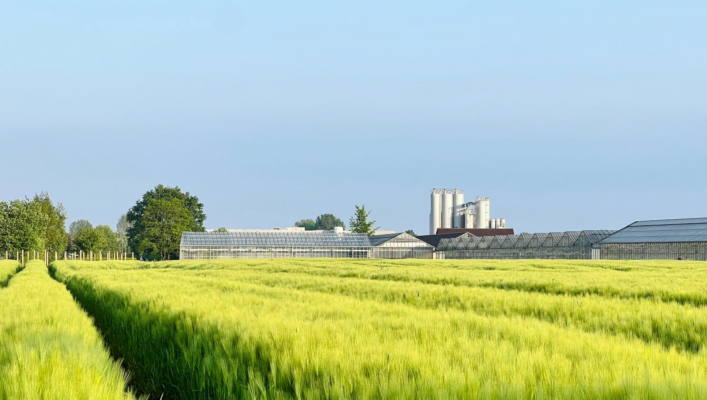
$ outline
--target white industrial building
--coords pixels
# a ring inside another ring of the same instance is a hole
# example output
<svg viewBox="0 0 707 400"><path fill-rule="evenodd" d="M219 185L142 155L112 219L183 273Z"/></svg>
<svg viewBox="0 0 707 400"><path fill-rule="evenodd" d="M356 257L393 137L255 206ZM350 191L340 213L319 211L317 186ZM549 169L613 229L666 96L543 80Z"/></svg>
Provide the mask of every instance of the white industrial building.
<svg viewBox="0 0 707 400"><path fill-rule="evenodd" d="M472 202L465 202L464 191L457 189L443 189L437 188L432 190L431 197L430 226L430 235L436 234L438 229L447 229L451 228L468 229L501 229L506 227L506 222L504 218L494 219L490 218L490 199L487 197L476 197L476 201Z"/></svg>

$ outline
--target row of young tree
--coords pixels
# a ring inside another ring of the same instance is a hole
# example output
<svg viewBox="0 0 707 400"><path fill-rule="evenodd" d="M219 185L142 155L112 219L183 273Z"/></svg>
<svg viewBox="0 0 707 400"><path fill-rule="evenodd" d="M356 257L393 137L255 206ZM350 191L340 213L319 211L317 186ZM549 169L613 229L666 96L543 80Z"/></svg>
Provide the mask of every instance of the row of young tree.
<svg viewBox="0 0 707 400"><path fill-rule="evenodd" d="M70 253L82 251L86 253L133 252L141 258L149 260L165 260L178 258L181 235L183 231L204 231L203 224L206 218L203 208L197 197L181 191L178 187L172 188L160 185L146 193L127 213L121 216L114 231L110 226L104 225L93 226L88 220L80 220L72 222L67 233L66 226L67 213L61 203L54 204L47 193L43 192L30 199L7 201L0 202L0 254L16 254L23 251L46 251L62 254L66 251Z"/></svg>

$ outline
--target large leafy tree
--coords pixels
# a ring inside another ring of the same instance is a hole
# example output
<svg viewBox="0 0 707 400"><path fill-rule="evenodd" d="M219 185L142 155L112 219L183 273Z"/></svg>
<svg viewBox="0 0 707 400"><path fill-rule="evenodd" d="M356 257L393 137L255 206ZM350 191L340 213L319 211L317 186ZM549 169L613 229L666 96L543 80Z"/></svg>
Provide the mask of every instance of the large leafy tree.
<svg viewBox="0 0 707 400"><path fill-rule="evenodd" d="M100 249L103 253L112 252L116 252L120 249L119 245L119 241L118 234L111 229L108 225L100 225L93 229L103 238L104 245Z"/></svg>
<svg viewBox="0 0 707 400"><path fill-rule="evenodd" d="M143 254L149 259L159 259L166 260L178 258L180 241L182 232L190 230L193 226L193 220L189 210L182 199L177 198L153 198L148 203L143 213L141 223L144 228L136 238L138 245L138 251Z"/></svg>
<svg viewBox="0 0 707 400"><path fill-rule="evenodd" d="M5 252L14 253L25 250L30 251L35 250L40 251L45 249L47 229L49 225L49 216L43 212L42 205L38 202L26 200L16 200L8 202L0 202L0 252Z"/></svg>
<svg viewBox="0 0 707 400"><path fill-rule="evenodd" d="M304 227L306 231L307 230L316 230L316 222L312 219L302 219L294 224L295 227Z"/></svg>
<svg viewBox="0 0 707 400"><path fill-rule="evenodd" d="M106 245L106 238L98 229L90 228L86 228L79 231L74 238L74 249L88 253L92 252L96 254L105 249Z"/></svg>
<svg viewBox="0 0 707 400"><path fill-rule="evenodd" d="M160 202L154 204L171 205L175 205L179 203L181 208L185 209L188 221L185 226L179 226L185 231L203 232L206 216L203 210L203 205L196 196L192 196L189 192L183 193L179 187L166 187L159 184L156 188L145 193L139 201L130 209L126 215L126 220L131 225L126 229L128 245L134 252L146 255L141 249L145 249L144 242L145 238L152 237L152 234L145 234L146 227L145 222L145 215L147 209L153 201L160 200L166 200L169 202ZM181 232L179 232L180 237L173 240L169 247L179 246ZM171 200L176 200L176 202L171 202ZM174 256L173 252L169 255Z"/></svg>
<svg viewBox="0 0 707 400"><path fill-rule="evenodd" d="M365 233L370 236L374 234L374 233L377 228L372 228L376 221L369 221L370 211L367 212L364 204L360 207L357 205L355 206L356 210L355 214L350 220L350 228L353 233Z"/></svg>
<svg viewBox="0 0 707 400"><path fill-rule="evenodd" d="M51 252L63 253L66 249L68 244L65 223L67 215L62 203L53 204L47 192L42 192L34 197L32 202L37 204L42 213L47 216L46 229L43 236L44 240L44 248Z"/></svg>
<svg viewBox="0 0 707 400"><path fill-rule="evenodd" d="M335 227L340 227L345 228L345 225L343 221L336 217L332 214L322 214L316 218L315 225L315 230L334 230Z"/></svg>

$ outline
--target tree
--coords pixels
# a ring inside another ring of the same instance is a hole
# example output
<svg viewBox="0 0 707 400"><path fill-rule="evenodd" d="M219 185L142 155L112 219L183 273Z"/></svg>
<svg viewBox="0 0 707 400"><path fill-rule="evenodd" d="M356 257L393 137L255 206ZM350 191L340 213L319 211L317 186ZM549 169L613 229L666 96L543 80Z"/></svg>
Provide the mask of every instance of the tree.
<svg viewBox="0 0 707 400"><path fill-rule="evenodd" d="M224 227L217 228L215 232L223 233L227 233L228 231L228 229Z"/></svg>
<svg viewBox="0 0 707 400"><path fill-rule="evenodd" d="M316 222L312 219L302 219L294 224L295 227L304 227L306 231L307 230L316 230Z"/></svg>
<svg viewBox="0 0 707 400"><path fill-rule="evenodd" d="M144 210L140 223L143 228L136 238L139 253L144 254L147 259L154 260L168 260L178 258L179 248L182 232L188 231L195 225L189 209L182 199L176 198L151 198Z"/></svg>
<svg viewBox="0 0 707 400"><path fill-rule="evenodd" d="M71 223L69 229L69 235L71 238L75 238L81 230L86 229L92 229L93 227L91 223L87 220L78 220Z"/></svg>
<svg viewBox="0 0 707 400"><path fill-rule="evenodd" d="M74 238L74 249L88 253L92 252L96 254L106 247L106 239L97 229L91 228L84 228L79 231Z"/></svg>
<svg viewBox="0 0 707 400"><path fill-rule="evenodd" d="M132 224L127 221L127 214L123 214L119 219L118 223L116 225L116 233L118 237L118 251L122 253L128 251L128 244L127 231Z"/></svg>
<svg viewBox="0 0 707 400"><path fill-rule="evenodd" d="M203 232L206 216L203 210L203 205L196 196L192 196L189 192L183 193L179 187L170 188L162 185L158 185L152 190L145 193L142 197L128 212L126 216L127 222L132 225L126 229L128 245L135 253L142 253L140 249L146 237L151 237L151 235L144 235L145 227L145 214L148 206L155 200L177 200L187 212L188 223L183 231ZM166 202L168 203L158 203L164 205L177 203ZM176 242L177 248L179 243L180 237ZM174 243L168 247L172 248ZM172 256L176 253L171 253Z"/></svg>
<svg viewBox="0 0 707 400"><path fill-rule="evenodd" d="M408 230L407 230L404 232L412 236L417 236L414 231L415 230L410 229Z"/></svg>
<svg viewBox="0 0 707 400"><path fill-rule="evenodd" d="M34 250L41 251L45 249L47 229L49 225L49 216L42 211L42 205L38 202L26 200L16 200L9 202L0 202L0 252L4 252L15 253L21 251L30 251Z"/></svg>
<svg viewBox="0 0 707 400"><path fill-rule="evenodd" d="M104 254L110 252L116 252L120 250L118 234L111 229L108 225L100 225L93 229L103 238L103 246L99 248L99 251L102 251Z"/></svg>
<svg viewBox="0 0 707 400"><path fill-rule="evenodd" d="M353 233L364 233L368 235L368 236L372 236L378 228L372 228L376 221L367 221L371 211L367 212L364 204L360 207L357 205L355 206L356 210L355 214L350 220L350 228Z"/></svg>
<svg viewBox="0 0 707 400"><path fill-rule="evenodd" d="M316 218L315 225L315 230L334 230L335 227L339 227L346 228L343 222L332 214L322 214Z"/></svg>
<svg viewBox="0 0 707 400"><path fill-rule="evenodd" d="M42 213L47 216L47 223L46 228L43 234L44 244L44 249L53 252L63 253L67 247L67 235L65 226L66 216L66 211L61 203L54 205L46 191L34 196L32 202L37 204Z"/></svg>

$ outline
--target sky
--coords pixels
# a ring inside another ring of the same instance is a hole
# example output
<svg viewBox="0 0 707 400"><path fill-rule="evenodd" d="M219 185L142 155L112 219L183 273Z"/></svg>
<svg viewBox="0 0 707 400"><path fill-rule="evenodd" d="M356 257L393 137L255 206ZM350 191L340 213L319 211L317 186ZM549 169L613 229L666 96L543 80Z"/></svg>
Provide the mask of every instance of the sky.
<svg viewBox="0 0 707 400"><path fill-rule="evenodd" d="M635 220L707 216L707 23L707 1L621 1L566 2L489 1L221 1L0 1L0 200L23 198L44 191L67 208L69 222L81 219L112 226L144 193L159 184L178 187L198 197L205 206L207 228L267 228L292 226L295 221L330 212L348 223L357 205L364 204L382 229L428 232L431 188L460 188L470 200L479 195L491 198L491 218L504 218L517 233L594 229L619 229Z"/></svg>

